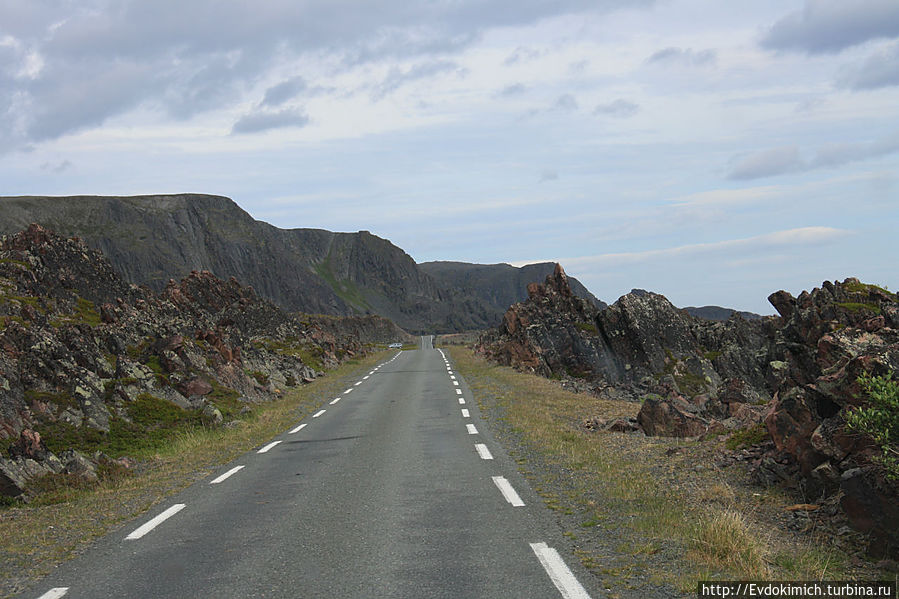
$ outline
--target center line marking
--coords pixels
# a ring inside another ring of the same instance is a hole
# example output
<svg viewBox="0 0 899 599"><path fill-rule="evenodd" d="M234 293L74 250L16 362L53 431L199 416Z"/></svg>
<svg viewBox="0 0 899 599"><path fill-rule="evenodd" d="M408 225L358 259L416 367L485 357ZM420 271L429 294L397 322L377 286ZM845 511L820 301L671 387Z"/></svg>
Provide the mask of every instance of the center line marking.
<svg viewBox="0 0 899 599"><path fill-rule="evenodd" d="M334 405L339 402L341 398L340 397L336 397L338 398L335 398L329 402L330 405Z"/></svg>
<svg viewBox="0 0 899 599"><path fill-rule="evenodd" d="M460 405L465 405L465 403L466 403L464 398L460 397L459 399L458 397L458 401Z"/></svg>
<svg viewBox="0 0 899 599"><path fill-rule="evenodd" d="M462 416L465 418L469 418L470 416L468 409L463 409L465 408L461 409Z"/></svg>
<svg viewBox="0 0 899 599"><path fill-rule="evenodd" d="M288 434L294 434L300 431L307 426L307 423L303 423L298 426L290 431L289 432Z"/></svg>
<svg viewBox="0 0 899 599"><path fill-rule="evenodd" d="M175 504L160 514L136 529L125 538L131 540L139 539L154 529L154 528L186 507L186 504Z"/></svg>
<svg viewBox="0 0 899 599"><path fill-rule="evenodd" d="M493 476L492 479L495 484L499 489L506 500L514 507L520 507L525 505L517 493L505 477L499 476Z"/></svg>
<svg viewBox="0 0 899 599"><path fill-rule="evenodd" d="M548 547L546 543L531 543L530 546L564 599L590 599L589 595L581 585L555 549Z"/></svg>
<svg viewBox="0 0 899 599"><path fill-rule="evenodd" d="M62 597L66 594L69 589L68 587L56 587L58 588L53 588L39 597L38 599L58 599Z"/></svg>
<svg viewBox="0 0 899 599"><path fill-rule="evenodd" d="M467 433L471 435L478 434L478 432L474 424L466 424Z"/></svg>
<svg viewBox="0 0 899 599"><path fill-rule="evenodd" d="M283 442L279 440L280 441L275 441L270 443L259 450L258 451L257 453L262 454L267 452L277 445Z"/></svg>
<svg viewBox="0 0 899 599"><path fill-rule="evenodd" d="M327 410L323 409L321 410L320 410L312 416L314 417L312 418L317 418L324 414L326 411Z"/></svg>
<svg viewBox="0 0 899 599"><path fill-rule="evenodd" d="M462 395L462 391L461 389L457 389L455 390L458 395Z"/></svg>
<svg viewBox="0 0 899 599"><path fill-rule="evenodd" d="M494 458L485 444L476 444L475 447L477 452L482 459L487 460L491 460Z"/></svg>
<svg viewBox="0 0 899 599"><path fill-rule="evenodd" d="M222 482L231 476L245 467L244 465L240 465L235 467L228 471L224 473L210 482L209 484L218 484Z"/></svg>

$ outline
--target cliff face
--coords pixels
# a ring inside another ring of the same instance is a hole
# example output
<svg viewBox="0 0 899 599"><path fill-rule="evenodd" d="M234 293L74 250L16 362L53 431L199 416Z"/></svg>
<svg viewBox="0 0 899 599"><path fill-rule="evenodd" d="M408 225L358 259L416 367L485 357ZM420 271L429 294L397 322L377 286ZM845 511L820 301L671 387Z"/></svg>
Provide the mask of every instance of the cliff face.
<svg viewBox="0 0 899 599"><path fill-rule="evenodd" d="M48 474L92 471L91 458L72 450L106 444L111 439L138 439L165 426L164 418L215 423L235 419L248 404L276 397L286 388L308 382L344 358L364 351L366 343L386 338L401 341L406 336L389 321L378 316L355 317L348 322L291 316L233 279L223 280L206 271L193 271L178 283L171 279L159 293L124 282L101 255L77 239L64 239L36 225L23 232L0 239L0 437L4 450L9 445L8 456L0 456L0 494L14 496L27 495L30 481Z"/></svg>
<svg viewBox="0 0 899 599"><path fill-rule="evenodd" d="M328 315L376 314L391 319L406 330L417 332L449 332L485 328L498 322L508 304L509 292L493 293L503 283L482 277L467 282L433 276L398 247L366 231L355 233L338 233L315 229L282 229L257 221L226 197L195 194L155 196L113 197L79 196L59 198L43 197L0 197L0 233L12 234L36 222L65 236L80 237L92 248L101 250L123 279L161 292L169 279L180 279L195 270L207 270L221 278L234 277L285 310ZM528 269L512 269L522 277L529 277ZM520 282L514 300L524 298Z"/></svg>

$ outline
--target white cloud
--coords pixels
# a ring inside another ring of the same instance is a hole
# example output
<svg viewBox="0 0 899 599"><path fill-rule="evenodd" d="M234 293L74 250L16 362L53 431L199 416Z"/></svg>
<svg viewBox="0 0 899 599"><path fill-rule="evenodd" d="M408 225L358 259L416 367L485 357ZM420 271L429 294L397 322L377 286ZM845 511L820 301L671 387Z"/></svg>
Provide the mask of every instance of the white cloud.
<svg viewBox="0 0 899 599"><path fill-rule="evenodd" d="M853 232L849 230L822 226L811 226L780 231L751 237L706 243L697 243L665 248L633 252L611 253L562 259L561 264L576 267L614 266L666 259L673 259L702 254L728 255L739 254L746 254L757 251L769 251L794 246L805 246L827 244L843 238ZM523 263L517 262L512 265L518 265Z"/></svg>
<svg viewBox="0 0 899 599"><path fill-rule="evenodd" d="M770 27L761 40L762 47L777 50L797 50L812 54L825 53L835 53L873 39L899 37L899 4L894 0L806 0L803 9L785 16Z"/></svg>
<svg viewBox="0 0 899 599"><path fill-rule="evenodd" d="M309 122L309 117L300 110L288 108L280 111L272 112L261 111L244 115L239 120L235 122L232 128L232 134L240 134L253 133L287 127L305 127Z"/></svg>

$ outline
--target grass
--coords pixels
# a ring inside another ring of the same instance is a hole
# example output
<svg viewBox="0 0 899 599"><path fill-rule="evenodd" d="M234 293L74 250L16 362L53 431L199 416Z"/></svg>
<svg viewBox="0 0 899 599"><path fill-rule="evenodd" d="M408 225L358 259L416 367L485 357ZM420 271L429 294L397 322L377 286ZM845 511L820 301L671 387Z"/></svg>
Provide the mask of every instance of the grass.
<svg viewBox="0 0 899 599"><path fill-rule="evenodd" d="M207 476L217 467L258 446L295 424L343 387L346 378L375 364L386 351L363 358L350 360L313 383L291 390L278 400L254 405L252 415L239 426L211 428L200 424L178 427L167 431L163 442L151 447L146 445L128 454L139 459L138 465L124 472L111 472L95 484L82 484L73 480L56 478L44 481L46 493L32 504L25 506L17 503L0 507L0 596L8 596L21 590L27 581L46 574L58 563L71 557L88 543L147 510L166 497ZM144 397L145 405L136 412L137 418L153 418L148 404L154 400ZM159 416L159 430L164 429L163 424L177 418L177 412ZM237 401L224 389L219 389L220 401Z"/></svg>
<svg viewBox="0 0 899 599"><path fill-rule="evenodd" d="M853 313L868 312L878 316L881 312L881 309L878 305L869 303L849 302L842 302L835 304Z"/></svg>
<svg viewBox="0 0 899 599"><path fill-rule="evenodd" d="M731 489L712 468L695 472L692 450L702 451L701 444L688 445L680 440L642 437L638 435L590 432L580 425L586 417L597 416L607 419L634 416L640 404L609 400L568 392L552 381L488 363L468 349L455 347L449 349L459 372L465 377L484 413L495 415L497 424L533 456L532 461L517 460L519 467L535 474L525 475L552 510L577 518L568 527L578 529L581 561L607 584L631 584L639 575L684 591L694 590L696 581L710 578L738 580L770 578L813 580L840 573L841 559L813 544L787 539L776 539L763 532L770 527L753 519L759 504L790 503L789 497ZM591 551L584 539L592 535L601 548ZM773 556L789 554L796 558L778 563ZM674 456L666 456L666 448L681 448ZM626 552L617 551L624 546L631 548Z"/></svg>
<svg viewBox="0 0 899 599"><path fill-rule="evenodd" d="M760 422L751 427L735 431L725 443L726 448L730 450L735 450L757 444L769 438L769 434L767 428L763 422Z"/></svg>

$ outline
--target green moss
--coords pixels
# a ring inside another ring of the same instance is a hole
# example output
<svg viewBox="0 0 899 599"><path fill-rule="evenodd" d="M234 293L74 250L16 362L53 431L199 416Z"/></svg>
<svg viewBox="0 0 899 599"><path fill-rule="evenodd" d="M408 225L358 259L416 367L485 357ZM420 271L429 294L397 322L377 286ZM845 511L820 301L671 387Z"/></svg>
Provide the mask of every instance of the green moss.
<svg viewBox="0 0 899 599"><path fill-rule="evenodd" d="M892 295L886 287L881 287L873 284L869 284L858 282L851 282L844 285L845 289L851 292L861 293L865 293L873 291L877 291Z"/></svg>
<svg viewBox="0 0 899 599"><path fill-rule="evenodd" d="M864 311L870 312L878 316L881 312L880 307L876 304L852 302L843 302L835 304L853 313L858 313Z"/></svg>
<svg viewBox="0 0 899 599"><path fill-rule="evenodd" d="M703 353L703 357L709 361L713 361L719 357L722 353L721 351L708 351Z"/></svg>
<svg viewBox="0 0 899 599"><path fill-rule="evenodd" d="M599 333L598 329L595 324L591 323L583 323L579 322L574 325L579 329L585 332L589 333L593 335L598 335Z"/></svg>
<svg viewBox="0 0 899 599"><path fill-rule="evenodd" d="M736 450L763 442L765 440L770 438L767 428L764 423L758 423L752 427L736 430L725 443L726 448L730 450Z"/></svg>
<svg viewBox="0 0 899 599"><path fill-rule="evenodd" d="M266 386L269 384L270 380L268 375L260 371L254 371L250 373L253 378L261 385Z"/></svg>
<svg viewBox="0 0 899 599"><path fill-rule="evenodd" d="M338 280L334 274L331 267L331 256L329 255L322 263L314 266L315 271L334 291L338 296L351 306L362 312L370 309L371 307L357 287L352 281L344 280Z"/></svg>
<svg viewBox="0 0 899 599"><path fill-rule="evenodd" d="M24 393L26 401L30 404L36 401L47 403L51 403L63 408L68 407L78 407L78 403L73 396L66 392L53 392L39 391L31 389L26 389Z"/></svg>

